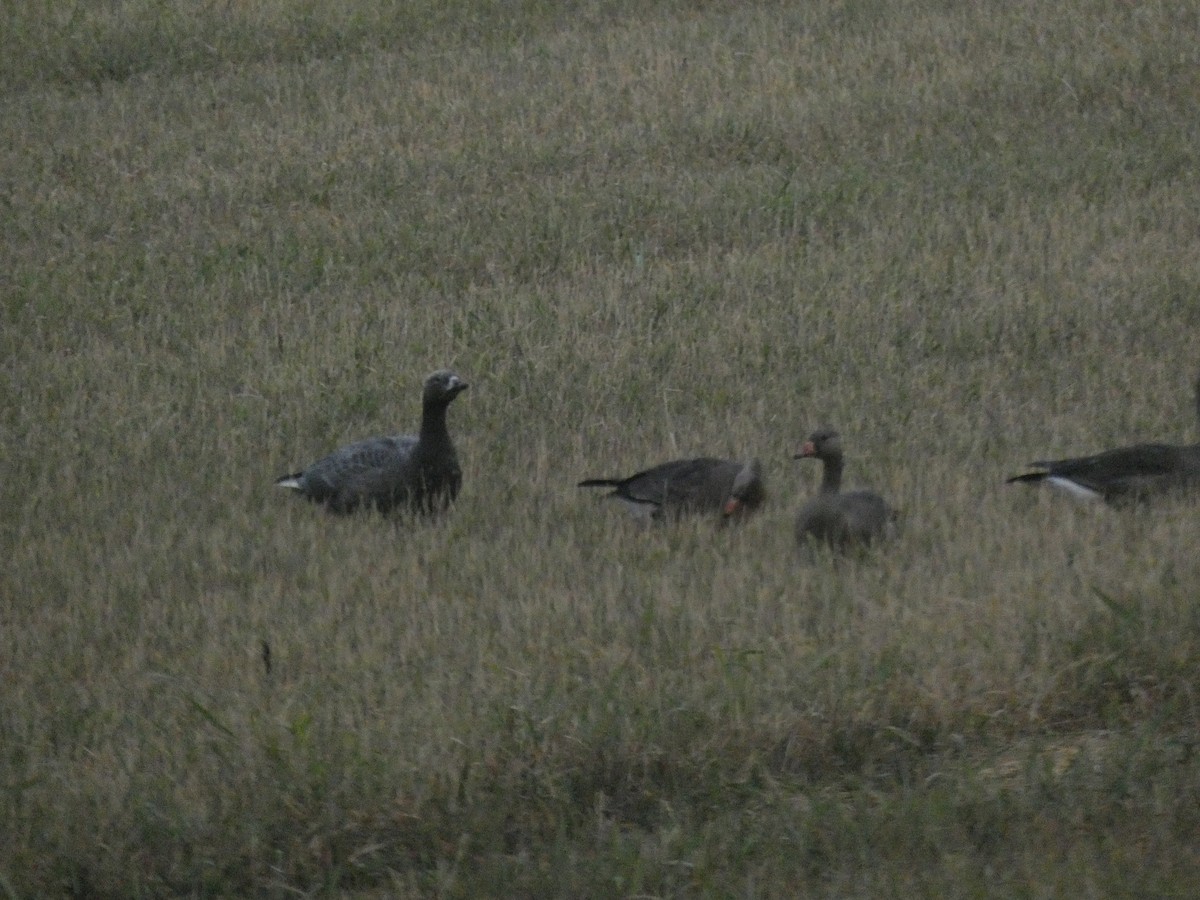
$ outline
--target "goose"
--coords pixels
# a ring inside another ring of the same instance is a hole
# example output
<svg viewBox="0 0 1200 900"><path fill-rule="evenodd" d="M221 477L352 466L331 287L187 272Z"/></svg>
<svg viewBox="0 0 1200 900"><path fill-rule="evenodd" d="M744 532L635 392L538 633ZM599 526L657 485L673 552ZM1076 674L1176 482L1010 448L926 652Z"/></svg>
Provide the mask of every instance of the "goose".
<svg viewBox="0 0 1200 900"><path fill-rule="evenodd" d="M1102 501L1113 504L1134 500L1144 500L1156 495L1200 488L1200 444L1182 445L1159 443L1142 443L1081 457L1036 461L1028 465L1036 470L1015 475L1007 479L1006 483L1045 484L1065 492L1080 501ZM1196 412L1200 419L1200 377L1195 384Z"/></svg>
<svg viewBox="0 0 1200 900"><path fill-rule="evenodd" d="M614 489L607 495L621 501L639 518L673 518L685 514L718 513L724 521L742 518L760 507L766 496L761 464L756 458L743 462L707 457L700 457L665 462L627 477L591 478L578 483L578 487L610 487Z"/></svg>
<svg viewBox="0 0 1200 900"><path fill-rule="evenodd" d="M276 486L296 491L309 500L323 504L333 513L346 514L365 506L385 513L398 508L424 514L443 511L454 501L460 491L462 476L455 449L446 426L447 407L469 385L452 371L440 370L429 375L424 384L422 417L419 434L372 437L344 446L300 471L277 479Z"/></svg>
<svg viewBox="0 0 1200 900"><path fill-rule="evenodd" d="M884 537L896 517L896 512L876 493L862 490L841 493L844 458L840 433L831 429L820 429L810 435L793 458L797 459L814 458L823 462L823 474L819 494L802 506L796 521L796 537L801 546L813 541L827 544L840 551L866 546Z"/></svg>

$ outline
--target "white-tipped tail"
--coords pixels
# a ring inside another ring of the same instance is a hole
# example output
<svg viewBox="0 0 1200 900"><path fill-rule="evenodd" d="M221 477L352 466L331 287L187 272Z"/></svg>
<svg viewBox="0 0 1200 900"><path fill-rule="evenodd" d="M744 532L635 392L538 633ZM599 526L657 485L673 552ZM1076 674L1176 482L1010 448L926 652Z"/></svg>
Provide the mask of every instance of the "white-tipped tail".
<svg viewBox="0 0 1200 900"><path fill-rule="evenodd" d="M296 475L292 476L283 476L274 483L278 487L296 490L301 490L300 476Z"/></svg>
<svg viewBox="0 0 1200 900"><path fill-rule="evenodd" d="M1103 496L1100 492L1093 490L1067 478L1059 476L1048 475L1045 480L1051 486L1068 494L1078 501L1087 502L1102 500Z"/></svg>

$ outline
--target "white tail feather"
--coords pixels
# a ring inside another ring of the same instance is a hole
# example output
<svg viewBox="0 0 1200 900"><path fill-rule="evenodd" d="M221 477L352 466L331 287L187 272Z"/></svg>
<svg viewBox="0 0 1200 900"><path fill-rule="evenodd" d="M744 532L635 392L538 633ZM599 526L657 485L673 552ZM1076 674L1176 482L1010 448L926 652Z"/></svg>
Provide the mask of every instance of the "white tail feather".
<svg viewBox="0 0 1200 900"><path fill-rule="evenodd" d="M1088 502L1103 499L1103 495L1099 492L1086 487L1065 477L1049 475L1046 479L1047 483L1057 489L1065 492L1077 500Z"/></svg>

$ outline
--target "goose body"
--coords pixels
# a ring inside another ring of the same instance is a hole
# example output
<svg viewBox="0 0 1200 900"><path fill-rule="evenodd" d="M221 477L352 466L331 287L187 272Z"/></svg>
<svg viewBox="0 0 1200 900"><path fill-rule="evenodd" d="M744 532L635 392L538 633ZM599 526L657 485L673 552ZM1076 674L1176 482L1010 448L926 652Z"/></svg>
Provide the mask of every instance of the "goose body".
<svg viewBox="0 0 1200 900"><path fill-rule="evenodd" d="M1123 501L1145 499L1162 494L1200 489L1200 444L1178 445L1159 443L1144 443L1110 450L1087 456L1033 462L1029 466L1034 470L1010 477L1006 483L1045 484L1065 492L1079 500L1118 503ZM1195 385L1197 414L1200 420L1200 378Z"/></svg>
<svg viewBox="0 0 1200 900"><path fill-rule="evenodd" d="M611 487L610 497L620 500L637 516L647 518L667 518L687 514L717 513L728 519L748 514L759 507L766 496L761 466L756 459L745 462L705 457L669 461L626 477L592 478L579 482L578 487Z"/></svg>
<svg viewBox="0 0 1200 900"><path fill-rule="evenodd" d="M455 449L446 425L446 412L451 401L469 386L456 373L442 370L431 374L425 381L421 426L418 434L373 437L341 447L301 471L279 478L275 485L296 491L311 501L323 504L333 512L343 514L362 508L372 508L385 513L399 508L427 515L443 510L456 499L461 486L462 476Z"/></svg>
<svg viewBox="0 0 1200 900"><path fill-rule="evenodd" d="M813 432L793 458L817 458L823 463L822 481L818 495L806 503L798 514L795 527L797 540L803 546L811 542L824 543L840 551L867 546L883 538L894 522L896 513L879 494L864 490L841 492L844 459L840 435L836 431L825 429Z"/></svg>
<svg viewBox="0 0 1200 900"><path fill-rule="evenodd" d="M1100 500L1111 503L1148 497L1200 485L1200 448L1162 444L1141 444L1112 450L1089 456L1030 463L1038 470L1017 475L1007 479L1008 483L1046 483L1080 500Z"/></svg>

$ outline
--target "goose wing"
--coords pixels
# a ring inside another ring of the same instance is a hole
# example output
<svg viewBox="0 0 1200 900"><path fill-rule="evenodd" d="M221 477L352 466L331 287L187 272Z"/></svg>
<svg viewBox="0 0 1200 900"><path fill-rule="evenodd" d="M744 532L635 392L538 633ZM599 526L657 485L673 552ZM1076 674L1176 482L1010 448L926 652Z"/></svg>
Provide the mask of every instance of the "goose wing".
<svg viewBox="0 0 1200 900"><path fill-rule="evenodd" d="M361 501L392 501L409 490L414 470L413 462L418 439L410 434L365 439L342 447L311 465L302 475L304 491L315 500L327 500L349 509Z"/></svg>

